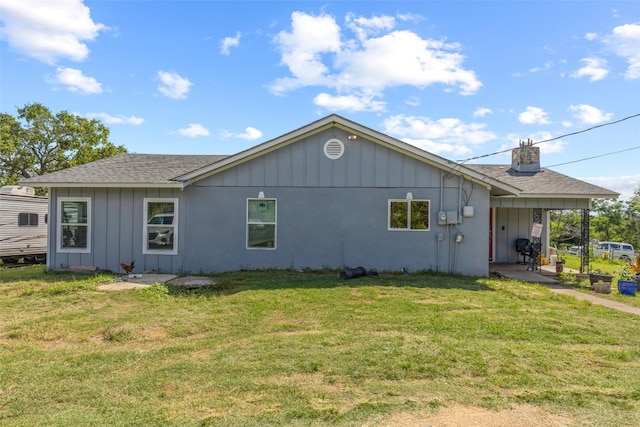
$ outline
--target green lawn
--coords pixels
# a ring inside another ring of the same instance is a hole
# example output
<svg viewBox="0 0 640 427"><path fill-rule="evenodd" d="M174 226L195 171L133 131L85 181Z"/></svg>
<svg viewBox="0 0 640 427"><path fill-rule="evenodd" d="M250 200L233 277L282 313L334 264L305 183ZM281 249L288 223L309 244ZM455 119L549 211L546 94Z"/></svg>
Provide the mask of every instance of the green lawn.
<svg viewBox="0 0 640 427"><path fill-rule="evenodd" d="M577 426L640 426L640 318L556 294L543 287L511 281L429 274L392 274L342 281L337 272L261 271L215 275L216 286L196 291L186 291L158 284L142 290L102 292L96 286L113 278L108 276L88 277L46 273L39 266L0 270L0 424L10 426L169 426L345 426L382 425L384 419L402 412L434 412L443 407L457 404L498 410L524 403L573 418Z"/></svg>
<svg viewBox="0 0 640 427"><path fill-rule="evenodd" d="M637 293L636 296L622 295L617 292L617 282L618 278L614 277L612 284L612 290L611 294L596 294L600 297L616 301L637 307L640 307L640 293ZM590 268L593 270L598 270L604 273L614 274L618 274L622 265L628 265L620 261L615 261L592 258L590 261ZM590 288L590 283L587 279L573 283L567 284L575 289L586 293L595 294ZM580 260L577 256L563 256L565 259L565 265L569 268L579 270Z"/></svg>

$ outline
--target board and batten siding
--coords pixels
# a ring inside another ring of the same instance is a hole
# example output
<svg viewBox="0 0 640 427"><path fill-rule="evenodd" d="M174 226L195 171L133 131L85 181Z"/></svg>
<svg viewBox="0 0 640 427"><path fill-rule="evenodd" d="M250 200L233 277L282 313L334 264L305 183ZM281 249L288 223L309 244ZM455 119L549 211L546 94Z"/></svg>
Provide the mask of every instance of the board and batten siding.
<svg viewBox="0 0 640 427"><path fill-rule="evenodd" d="M347 132L330 129L298 141L196 182L185 190L186 204L189 210L187 222L196 226L187 227L185 239L192 244L185 248L184 267L186 271L196 271L204 266L214 266L216 271L246 268L334 268L363 266L380 270L426 270L451 271L472 275L486 275L488 271L488 229L489 197L487 188L467 182L464 187L471 193L469 204L474 206L476 214L456 226L437 226L438 210L455 211L459 209L459 176L449 175L444 178L443 206L439 206L442 169L363 138L349 141ZM277 199L277 244L274 250L246 250L246 199L258 197L260 191L267 199ZM430 199L430 231L388 231L388 200L404 199L410 191L415 199ZM343 156L335 160L328 159L323 152L325 141L337 137L346 145ZM457 245L453 240L458 232L464 233L463 241Z"/></svg>
<svg viewBox="0 0 640 427"><path fill-rule="evenodd" d="M420 161L363 138L349 140L345 132L324 131L271 152L197 182L198 186L221 186L244 187L254 186L303 187L365 187L370 188L383 187L439 187L440 170L429 166ZM345 145L344 155L336 160L327 159L323 153L323 145L328 139L338 137Z"/></svg>
<svg viewBox="0 0 640 427"><path fill-rule="evenodd" d="M525 238L532 240L531 234L533 223L533 209L542 209L543 236L541 252L546 255L549 249L545 243L548 239L549 227L549 211L556 210L590 209L590 199L578 198L515 198L506 197L502 198L492 198L490 204L494 211L494 228L493 235L495 251L494 262L517 262L523 258L515 249L515 241L519 238Z"/></svg>
<svg viewBox="0 0 640 427"><path fill-rule="evenodd" d="M129 264L132 260L136 260L136 271L149 271L153 270L165 272L178 271L182 264L182 251L175 256L146 254L142 254L144 241L143 231L144 221L143 214L145 198L164 197L181 199L183 193L178 190L149 188L52 188L50 196L52 202L49 225L52 237L49 241L48 267L56 269L78 266L94 266L100 269L116 272L123 272L120 266L121 262ZM57 205L59 197L88 197L91 201L91 249L89 253L80 253L58 252L57 243L58 224ZM180 214L177 221L182 222ZM182 238L178 233L178 239Z"/></svg>
<svg viewBox="0 0 640 427"><path fill-rule="evenodd" d="M518 254L515 248L515 243L518 238L525 238L533 241L531 234L533 226L534 216L533 209L513 208L494 208L495 221L494 236L496 250L495 250L494 262L503 262L514 263L522 260L522 256ZM548 232L549 220L548 210L542 210L543 237ZM541 249L541 253L546 253L548 249L545 244L546 238L542 238L543 247Z"/></svg>
<svg viewBox="0 0 640 427"><path fill-rule="evenodd" d="M530 209L539 208L543 209L560 210L585 209L590 209L590 199L580 198L515 198L506 197L502 198L492 198L490 203L493 208L509 208Z"/></svg>
<svg viewBox="0 0 640 427"><path fill-rule="evenodd" d="M56 207L58 197L90 197L92 201L91 220L91 253L57 253L55 235L51 240L49 267L57 268L78 265L89 265L121 273L119 263L136 259L136 272L153 270L164 273L199 273L230 271L241 269L334 268L361 266L382 271L406 271L432 270L482 276L488 274L489 189L465 180L464 187L476 214L459 224L440 226L437 221L438 210L459 211L460 177L450 174L444 175L444 191L440 191L442 169L362 137L350 141L341 129L329 129L277 148L193 182L183 190L75 188L52 189L53 216L50 223L57 224ZM144 197L179 198L177 255L143 255ZM257 198L261 191L267 199L277 199L276 247L272 249L247 249L246 199ZM430 231L389 231L388 226L389 199L404 199L409 191L415 200L430 199ZM324 143L330 138L339 138L345 145L344 155L335 161L323 154ZM464 235L461 243L454 242L457 233Z"/></svg>

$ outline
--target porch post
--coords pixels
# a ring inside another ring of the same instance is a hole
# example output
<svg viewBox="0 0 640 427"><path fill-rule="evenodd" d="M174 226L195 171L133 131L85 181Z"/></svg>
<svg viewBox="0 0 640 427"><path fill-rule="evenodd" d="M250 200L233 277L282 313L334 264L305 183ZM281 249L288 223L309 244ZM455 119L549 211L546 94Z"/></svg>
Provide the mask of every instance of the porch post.
<svg viewBox="0 0 640 427"><path fill-rule="evenodd" d="M581 254L580 273L584 273L586 267L588 270L589 260L589 249L590 235L589 231L590 223L590 209L582 209L581 234Z"/></svg>

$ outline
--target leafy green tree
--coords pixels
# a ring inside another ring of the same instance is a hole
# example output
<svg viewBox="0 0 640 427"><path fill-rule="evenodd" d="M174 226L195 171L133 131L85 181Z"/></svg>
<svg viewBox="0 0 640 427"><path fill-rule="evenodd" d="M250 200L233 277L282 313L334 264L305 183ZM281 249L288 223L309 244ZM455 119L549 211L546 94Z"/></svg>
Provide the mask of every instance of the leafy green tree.
<svg viewBox="0 0 640 427"><path fill-rule="evenodd" d="M632 197L627 203L626 211L624 213L624 221L625 223L623 237L624 235L624 241L633 245L636 250L640 250L640 185L634 190L634 194Z"/></svg>
<svg viewBox="0 0 640 427"><path fill-rule="evenodd" d="M617 200L597 199L593 199L592 210L594 214L590 220L592 228L591 237L603 241L624 241L625 216L624 214L626 207L625 202Z"/></svg>
<svg viewBox="0 0 640 427"><path fill-rule="evenodd" d="M109 141L109 129L97 119L88 119L63 111L54 114L46 107L38 102L17 109L17 117L4 113L0 113L0 185L8 185L17 184L20 179L41 175L115 155L128 151L122 146L117 146Z"/></svg>
<svg viewBox="0 0 640 427"><path fill-rule="evenodd" d="M551 211L550 216L550 233L549 237L551 245L558 248L568 246L577 245L581 245L581 234L582 210L561 210L559 211Z"/></svg>

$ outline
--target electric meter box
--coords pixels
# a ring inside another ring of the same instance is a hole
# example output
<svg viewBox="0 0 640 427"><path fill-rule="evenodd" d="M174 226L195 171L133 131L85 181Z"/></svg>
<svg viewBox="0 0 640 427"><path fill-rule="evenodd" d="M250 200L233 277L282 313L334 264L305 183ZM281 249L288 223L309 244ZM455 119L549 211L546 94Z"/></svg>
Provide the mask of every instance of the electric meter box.
<svg viewBox="0 0 640 427"><path fill-rule="evenodd" d="M457 224L458 222L458 212L456 211L447 211L446 214L446 218L447 224Z"/></svg>
<svg viewBox="0 0 640 427"><path fill-rule="evenodd" d="M443 211L439 211L441 212L438 212L438 225L446 225L447 223L447 213Z"/></svg>

